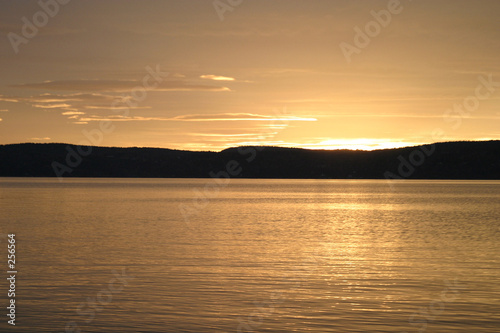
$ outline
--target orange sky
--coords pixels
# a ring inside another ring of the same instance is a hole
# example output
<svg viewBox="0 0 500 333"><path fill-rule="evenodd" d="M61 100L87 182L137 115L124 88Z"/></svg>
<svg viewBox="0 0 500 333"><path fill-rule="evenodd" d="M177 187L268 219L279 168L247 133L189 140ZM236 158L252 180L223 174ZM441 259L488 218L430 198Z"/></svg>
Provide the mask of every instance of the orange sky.
<svg viewBox="0 0 500 333"><path fill-rule="evenodd" d="M45 9L36 2L1 2L0 30L4 36L0 41L0 144L27 142L59 142L108 146L144 146L196 150L219 150L232 146L251 144L333 149L338 148L370 149L402 146L439 141L500 139L498 121L500 117L500 2L455 0L419 1L248 0L116 1L71 1L64 5L53 0L44 0Z"/></svg>

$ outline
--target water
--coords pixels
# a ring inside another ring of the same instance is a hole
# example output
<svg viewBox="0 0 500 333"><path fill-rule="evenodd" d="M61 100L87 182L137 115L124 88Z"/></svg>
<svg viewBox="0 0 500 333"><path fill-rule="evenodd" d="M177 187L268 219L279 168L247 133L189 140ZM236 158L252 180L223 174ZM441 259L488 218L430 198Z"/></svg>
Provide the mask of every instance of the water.
<svg viewBox="0 0 500 333"><path fill-rule="evenodd" d="M500 181L396 181L391 188L386 181L356 180L231 180L227 185L208 179L67 179L60 184L57 179L1 178L0 183L1 241L6 255L6 233L16 233L17 244L16 328L9 327L4 311L0 331L33 332L233 332L406 332L499 332L500 326ZM7 279L2 278L2 303L6 306Z"/></svg>

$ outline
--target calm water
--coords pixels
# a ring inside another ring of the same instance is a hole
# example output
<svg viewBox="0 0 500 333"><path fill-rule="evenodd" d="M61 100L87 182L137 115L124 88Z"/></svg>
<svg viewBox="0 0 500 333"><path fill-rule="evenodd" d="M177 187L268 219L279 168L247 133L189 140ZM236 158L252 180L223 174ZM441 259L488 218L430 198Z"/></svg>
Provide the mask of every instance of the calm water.
<svg viewBox="0 0 500 333"><path fill-rule="evenodd" d="M7 254L5 233L15 233L17 240L17 318L15 332L193 332L500 332L500 182L482 181L406 181L395 183L393 189L384 181L277 180L231 180L229 184L215 184L211 179L67 179L61 183L54 179L2 178L0 182L0 223L2 258ZM8 331L6 312L7 273L3 269L1 331Z"/></svg>

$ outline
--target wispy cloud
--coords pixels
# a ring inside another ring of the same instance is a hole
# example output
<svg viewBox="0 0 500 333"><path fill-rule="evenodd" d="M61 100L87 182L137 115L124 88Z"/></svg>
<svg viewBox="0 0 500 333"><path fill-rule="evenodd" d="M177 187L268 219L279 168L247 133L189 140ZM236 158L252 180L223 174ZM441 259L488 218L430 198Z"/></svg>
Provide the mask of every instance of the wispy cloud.
<svg viewBox="0 0 500 333"><path fill-rule="evenodd" d="M70 116L81 115L85 114L85 112L77 111L65 111L67 112L62 112L61 114L66 116Z"/></svg>
<svg viewBox="0 0 500 333"><path fill-rule="evenodd" d="M127 117L118 115L104 116L98 116L92 115L94 116L83 117L79 118L79 122L75 122L75 123L84 122L107 121L121 122L140 121L166 121L171 120L170 118L154 117L147 117L137 116Z"/></svg>
<svg viewBox="0 0 500 333"><path fill-rule="evenodd" d="M274 121L272 120L281 121L317 121L317 118L310 118L291 116L280 116L278 117L274 115L263 115L247 113L223 113L219 114L195 114L179 116L170 119L172 120L181 121Z"/></svg>
<svg viewBox="0 0 500 333"><path fill-rule="evenodd" d="M200 78L205 79L217 81L235 81L235 78L222 76L214 75L201 75Z"/></svg>
<svg viewBox="0 0 500 333"><path fill-rule="evenodd" d="M190 136L195 136L199 140L199 144L203 146L208 144L210 145L215 144L220 147L220 143L225 143L223 147L227 147L242 146L249 142L259 142L259 146L265 140L269 140L276 136L279 132L271 132L267 133L258 133L236 134L227 135L223 134L197 134L191 133Z"/></svg>
<svg viewBox="0 0 500 333"><path fill-rule="evenodd" d="M9 102L13 102L15 103L20 101L20 98L12 96L8 96L0 95L0 101Z"/></svg>
<svg viewBox="0 0 500 333"><path fill-rule="evenodd" d="M132 109L136 110L137 109L151 109L151 107L149 106L121 106L103 105L87 105L83 107L84 109L95 110L109 110Z"/></svg>
<svg viewBox="0 0 500 333"><path fill-rule="evenodd" d="M210 114L204 115L196 114L171 117L155 117L133 116L112 115L108 116L101 116L93 115L85 117L80 117L78 121L83 122L106 121L124 122L137 121L197 121L201 122L206 121L286 121L284 122L293 121L316 121L316 118L311 118L291 116L279 116L281 117L246 113L223 113L221 114ZM81 113L74 112L72 113L67 113L67 115L75 115ZM281 128L282 126L277 127L271 127L274 128Z"/></svg>
<svg viewBox="0 0 500 333"><path fill-rule="evenodd" d="M37 141L48 141L52 139L49 137L40 138L34 137L36 138L31 138L28 140Z"/></svg>
<svg viewBox="0 0 500 333"><path fill-rule="evenodd" d="M78 116L86 114L86 110L112 110L127 109L131 110L140 109L148 109L151 107L145 106L115 106L111 105L118 99L124 101L131 98L130 96L121 96L114 94L90 93L58 94L47 93L36 95L27 97L9 96L0 96L0 101L4 101L20 103L25 103L33 107L48 110L60 110L63 116L68 116L69 119L78 120Z"/></svg>
<svg viewBox="0 0 500 333"><path fill-rule="evenodd" d="M10 87L22 89L32 89L54 91L68 91L91 92L128 92L137 87L142 87L143 85L142 81L130 80L61 80L59 81L48 81L36 83L28 83L12 85ZM184 81L177 80L175 81L165 81L156 87L151 89L157 91L207 91L211 92L230 91L228 87L198 84L194 84Z"/></svg>
<svg viewBox="0 0 500 333"><path fill-rule="evenodd" d="M57 104L32 104L33 107L40 108L48 109L59 108L67 108L71 106L72 105L64 103L61 103Z"/></svg>
<svg viewBox="0 0 500 333"><path fill-rule="evenodd" d="M109 104L116 99L116 95L93 93L86 93L64 94L57 94L46 93L27 97L14 96L10 96L0 95L0 101L15 102L24 102L36 104L41 103L68 103L72 102L93 103L105 103Z"/></svg>
<svg viewBox="0 0 500 333"><path fill-rule="evenodd" d="M82 102L84 101L89 102L110 102L116 97L113 95L107 95L95 93L83 93L67 94L61 95L63 94L56 94L46 93L39 95L30 97L29 100L33 102L55 103L60 102L73 102L77 101Z"/></svg>
<svg viewBox="0 0 500 333"><path fill-rule="evenodd" d="M0 112L9 112L9 110L5 109L0 109Z"/></svg>
<svg viewBox="0 0 500 333"><path fill-rule="evenodd" d="M331 103L332 101L333 100L322 98L324 99L315 99L311 98L309 99L297 99L281 100L277 100L278 103L289 104L320 104Z"/></svg>
<svg viewBox="0 0 500 333"><path fill-rule="evenodd" d="M39 83L34 83L14 85L12 87L23 89L37 89L51 91L79 91L76 93L62 94L56 93L45 93L28 97L8 96L0 95L0 101L20 103L26 103L33 107L47 110L56 109L63 111L61 114L71 120L73 124L87 124L94 121L160 121L177 120L172 118L150 117L142 117L96 116L80 117L88 113L86 111L99 110L104 111L125 109L129 110L144 109L150 109L150 106L143 106L125 105L115 106L117 99L124 102L132 98L131 96L121 96L117 93L129 92L143 83L130 80L69 80L67 81L47 81ZM193 84L183 81L171 81L163 83L153 90L160 91L203 91L208 92L231 91L227 87Z"/></svg>
<svg viewBox="0 0 500 333"><path fill-rule="evenodd" d="M188 133L187 135L199 137L226 137L230 138L237 137L253 137L261 134L258 133L254 133L238 134L227 134L207 133ZM270 135L274 135L278 133L279 132L272 132L274 133L269 133Z"/></svg>

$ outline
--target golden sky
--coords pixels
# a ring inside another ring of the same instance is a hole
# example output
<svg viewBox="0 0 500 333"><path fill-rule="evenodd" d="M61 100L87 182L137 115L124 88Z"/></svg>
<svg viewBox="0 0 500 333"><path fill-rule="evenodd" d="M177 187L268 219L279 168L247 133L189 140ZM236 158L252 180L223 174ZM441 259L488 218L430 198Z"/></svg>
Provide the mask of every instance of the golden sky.
<svg viewBox="0 0 500 333"><path fill-rule="evenodd" d="M217 150L240 145L270 145L312 148L354 148L369 149L403 146L440 141L500 139L500 1L428 0L365 0L188 0L166 1L132 0L43 0L39 1L0 1L0 31L4 36L0 41L0 144L28 142L58 142L107 146L140 146L195 150Z"/></svg>

